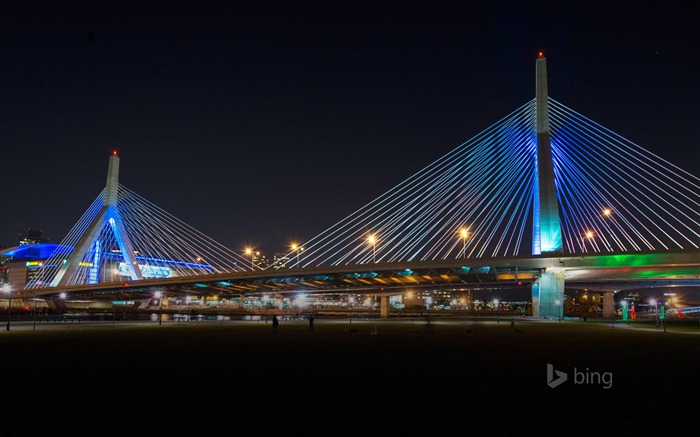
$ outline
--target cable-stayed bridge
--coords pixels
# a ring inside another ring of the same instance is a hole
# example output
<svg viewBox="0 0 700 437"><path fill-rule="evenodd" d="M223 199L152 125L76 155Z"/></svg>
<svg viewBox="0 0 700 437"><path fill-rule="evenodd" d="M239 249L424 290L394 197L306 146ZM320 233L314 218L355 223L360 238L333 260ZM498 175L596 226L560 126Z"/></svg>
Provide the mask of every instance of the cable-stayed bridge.
<svg viewBox="0 0 700 437"><path fill-rule="evenodd" d="M545 59L541 54L536 63L536 97L346 218L290 251L286 268L261 270L252 265L250 256L232 251L177 219L119 183L119 157L111 155L106 187L27 286L39 295L62 291L87 293L134 292L171 287L192 288L201 293L225 293L322 291L397 294L408 287L471 286L475 284L532 284L534 315L561 317L565 283L594 283L602 291L641 285L700 284L700 179L598 124L548 96Z"/></svg>

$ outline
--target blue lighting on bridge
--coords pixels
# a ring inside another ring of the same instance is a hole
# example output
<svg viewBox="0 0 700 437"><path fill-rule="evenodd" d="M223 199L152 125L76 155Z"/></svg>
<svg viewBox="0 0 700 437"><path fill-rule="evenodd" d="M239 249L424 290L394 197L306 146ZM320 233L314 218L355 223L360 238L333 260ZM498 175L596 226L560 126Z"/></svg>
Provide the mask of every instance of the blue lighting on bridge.
<svg viewBox="0 0 700 437"><path fill-rule="evenodd" d="M143 277L146 278L166 278L171 277L171 269L167 267L158 266L154 266L146 264L139 264L139 268ZM129 270L124 262L119 262L119 274L123 276L130 276Z"/></svg>
<svg viewBox="0 0 700 437"><path fill-rule="evenodd" d="M137 262L142 263L146 263L163 265L167 265L177 267L193 268L202 269L213 271L214 270L212 266L208 264L201 264L190 262L179 261L159 258L152 258L148 257L136 256ZM104 256L110 258L122 258L121 254L108 252L104 252Z"/></svg>

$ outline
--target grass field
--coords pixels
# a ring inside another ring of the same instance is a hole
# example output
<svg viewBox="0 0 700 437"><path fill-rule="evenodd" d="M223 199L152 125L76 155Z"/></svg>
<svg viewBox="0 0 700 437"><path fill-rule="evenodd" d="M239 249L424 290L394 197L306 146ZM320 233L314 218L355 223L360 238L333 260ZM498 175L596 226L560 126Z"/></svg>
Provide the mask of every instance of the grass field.
<svg viewBox="0 0 700 437"><path fill-rule="evenodd" d="M317 319L312 333L305 322L282 322L275 336L271 324L256 322L197 323L102 327L72 324L49 330L0 332L5 383L0 382L2 410L27 427L11 435L36 435L39 430L69 427L74 435L103 435L108 431L119 431L119 435L241 435L283 433L287 435L419 435L423 434L464 435L473 432L501 434L522 433L522 429L537 429L539 434L565 434L569 431L612 433L625 417L635 422L649 420L644 429L665 428L671 417L694 421L699 387L697 372L700 355L700 328L689 325L663 333L652 325L587 322L527 321L523 319L492 321L357 321ZM568 381L553 389L547 386L547 363L568 374ZM609 374L608 388L594 376Z"/></svg>

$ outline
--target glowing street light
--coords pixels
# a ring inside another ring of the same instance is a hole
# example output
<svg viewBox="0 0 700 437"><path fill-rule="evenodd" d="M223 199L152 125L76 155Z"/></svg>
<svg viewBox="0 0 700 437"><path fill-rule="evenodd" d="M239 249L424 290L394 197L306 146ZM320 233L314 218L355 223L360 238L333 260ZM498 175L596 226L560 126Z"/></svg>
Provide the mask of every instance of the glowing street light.
<svg viewBox="0 0 700 437"><path fill-rule="evenodd" d="M593 232L589 230L583 235L582 239L584 250L586 249L586 245L585 242L587 238L590 242L594 236L594 234Z"/></svg>
<svg viewBox="0 0 700 437"><path fill-rule="evenodd" d="M254 262L254 258L256 254L260 254L259 253L254 251L250 248L246 248L245 250L245 254L250 255L251 259L251 270L253 270L255 269Z"/></svg>
<svg viewBox="0 0 700 437"><path fill-rule="evenodd" d="M373 252L373 263L376 263L376 242L377 240L374 234L372 234L367 238L368 243L372 244Z"/></svg>
<svg viewBox="0 0 700 437"><path fill-rule="evenodd" d="M459 232L463 241L463 258L466 258L466 240L468 236L468 229L466 228L462 228Z"/></svg>
<svg viewBox="0 0 700 437"><path fill-rule="evenodd" d="M300 251L302 251L305 249L294 242L291 246L292 250L295 251L296 251L296 267L300 267Z"/></svg>
<svg viewBox="0 0 700 437"><path fill-rule="evenodd" d="M59 314L62 314L63 309L65 306L65 302L66 296L67 296L65 292L61 292L59 295L60 299L63 301L61 306L60 307Z"/></svg>

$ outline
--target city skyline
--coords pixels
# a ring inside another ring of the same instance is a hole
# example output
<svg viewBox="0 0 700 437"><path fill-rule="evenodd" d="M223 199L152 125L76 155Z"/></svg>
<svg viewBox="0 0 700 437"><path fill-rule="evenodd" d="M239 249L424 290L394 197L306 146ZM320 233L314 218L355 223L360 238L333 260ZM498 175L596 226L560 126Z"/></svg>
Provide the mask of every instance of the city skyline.
<svg viewBox="0 0 700 437"><path fill-rule="evenodd" d="M539 8L484 6L470 10L453 7L403 7L387 2L307 10L300 6L250 6L244 10L221 9L165 11L155 6L124 10L76 11L48 5L40 12L14 4L3 19L3 67L8 79L2 84L2 200L0 244L12 247L27 228L40 229L57 244L104 186L108 155L116 149L122 159L121 182L168 212L241 254L248 246L270 255L317 235L534 97L534 61L540 49L548 57L550 96L692 174L698 175L697 122L700 107L693 63L699 47L688 14L663 6L628 9L620 6Z"/></svg>

